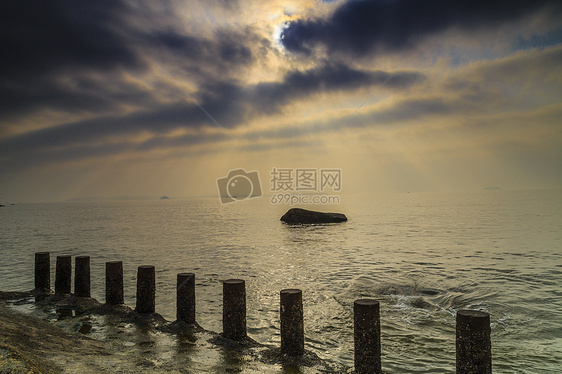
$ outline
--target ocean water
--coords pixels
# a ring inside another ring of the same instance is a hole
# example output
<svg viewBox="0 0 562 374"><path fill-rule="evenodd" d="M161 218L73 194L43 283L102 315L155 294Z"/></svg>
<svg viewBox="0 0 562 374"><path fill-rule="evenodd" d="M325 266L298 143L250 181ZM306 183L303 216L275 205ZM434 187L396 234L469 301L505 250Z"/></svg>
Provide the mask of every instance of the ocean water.
<svg viewBox="0 0 562 374"><path fill-rule="evenodd" d="M491 314L493 369L494 373L559 373L562 366L562 190L539 190L534 191L495 191L377 195L364 197L341 195L341 204L315 208L346 213L349 219L347 223L328 225L288 226L278 220L290 206L271 205L267 196L222 206L218 199L188 199L20 204L0 208L0 290L20 291L33 289L33 255L39 251L51 251L52 277L56 255L91 255L92 296L104 302L104 269L106 261L122 260L124 264L126 305L135 306L136 269L140 265L156 265L156 311L169 320L175 320L175 284L177 272L196 273L197 320L205 329L222 331L222 279L239 278L246 280L248 335L257 341L272 346L279 346L279 290L286 288L303 289L306 348L327 360L353 366L353 300L360 298L374 298L380 301L383 369L393 373L455 373L455 312L460 309L479 309Z"/></svg>

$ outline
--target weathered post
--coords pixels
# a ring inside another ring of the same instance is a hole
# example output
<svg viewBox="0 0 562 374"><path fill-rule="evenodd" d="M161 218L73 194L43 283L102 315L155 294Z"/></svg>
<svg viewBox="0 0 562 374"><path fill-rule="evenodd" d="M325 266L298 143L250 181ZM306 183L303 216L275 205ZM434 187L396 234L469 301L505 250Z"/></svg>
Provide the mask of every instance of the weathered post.
<svg viewBox="0 0 562 374"><path fill-rule="evenodd" d="M354 353L355 373L360 374L382 374L381 361L380 319L379 302L372 299L359 299L354 301Z"/></svg>
<svg viewBox="0 0 562 374"><path fill-rule="evenodd" d="M35 289L39 291L50 291L50 256L49 252L36 252L35 255Z"/></svg>
<svg viewBox="0 0 562 374"><path fill-rule="evenodd" d="M177 276L177 292L176 317L178 321L182 321L189 324L195 324L195 312L196 308L195 301L195 273L179 273Z"/></svg>
<svg viewBox="0 0 562 374"><path fill-rule="evenodd" d="M123 277L123 261L113 261L111 262L106 262L106 304L113 305L118 305L124 303Z"/></svg>
<svg viewBox="0 0 562 374"><path fill-rule="evenodd" d="M155 267L150 265L143 265L138 267L137 280L136 311L139 313L155 313Z"/></svg>
<svg viewBox="0 0 562 374"><path fill-rule="evenodd" d="M77 297L90 297L90 256L76 256L75 259L75 274L74 295Z"/></svg>
<svg viewBox="0 0 562 374"><path fill-rule="evenodd" d="M488 313L472 310L458 310L456 318L456 370L457 374L466 374L471 373L488 374L492 373L491 341L490 336L491 331L490 324L490 317Z"/></svg>
<svg viewBox="0 0 562 374"><path fill-rule="evenodd" d="M71 294L71 285L72 263L72 256L57 256L56 264L55 283L55 294Z"/></svg>
<svg viewBox="0 0 562 374"><path fill-rule="evenodd" d="M240 279L230 279L223 282L223 336L228 339L235 340L240 340L246 337L246 300L245 281Z"/></svg>
<svg viewBox="0 0 562 374"><path fill-rule="evenodd" d="M281 330L281 352L290 356L299 356L304 354L304 329L303 314L302 291L298 289L285 289L280 291L280 308Z"/></svg>

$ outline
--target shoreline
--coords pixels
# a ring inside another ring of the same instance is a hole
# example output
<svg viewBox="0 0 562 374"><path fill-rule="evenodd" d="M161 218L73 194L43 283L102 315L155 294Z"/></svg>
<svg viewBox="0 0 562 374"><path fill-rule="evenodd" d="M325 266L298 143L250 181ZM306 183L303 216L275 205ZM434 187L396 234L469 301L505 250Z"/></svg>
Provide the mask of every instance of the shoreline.
<svg viewBox="0 0 562 374"><path fill-rule="evenodd" d="M202 373L206 372L283 373L351 373L353 369L336 363L326 362L307 350L302 357L288 357L280 354L279 348L272 348L256 342L250 338L237 342L226 339L217 333L206 330L197 325L188 325L182 322L170 322L158 314L139 314L126 305L108 306L90 298L81 298L70 295L41 294L34 292L0 292L0 372L23 373L105 372L138 373ZM54 322L13 309L24 306L55 318Z"/></svg>

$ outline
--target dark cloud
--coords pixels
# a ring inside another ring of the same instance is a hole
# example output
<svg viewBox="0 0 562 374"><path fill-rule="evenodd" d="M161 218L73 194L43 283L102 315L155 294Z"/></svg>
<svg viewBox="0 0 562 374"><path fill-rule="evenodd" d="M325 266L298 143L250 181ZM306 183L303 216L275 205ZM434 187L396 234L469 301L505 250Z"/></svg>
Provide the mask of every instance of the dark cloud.
<svg viewBox="0 0 562 374"><path fill-rule="evenodd" d="M95 112L113 110L120 104L126 104L136 100L142 101L143 94L132 89L131 85L125 83L116 91L110 88L118 77L119 70L137 71L145 66L128 38L132 31L125 21L132 10L125 2L104 0L91 2L80 2L60 0L50 1L17 1L7 0L0 5L0 47L3 55L0 61L0 121L12 120L41 108L70 112L83 111Z"/></svg>
<svg viewBox="0 0 562 374"><path fill-rule="evenodd" d="M235 82L210 81L200 87L200 91L194 94L198 104L224 128L229 129L243 124L253 116L267 114L278 111L295 100L302 99L318 93L326 93L378 86L389 77L389 73L381 71L356 70L344 65L327 65L304 71L289 71L281 82L245 86ZM186 97L185 100L171 104L161 104L150 109L137 111L123 115L101 116L91 119L64 124L18 135L0 140L0 156L12 158L24 153L38 152L82 146L106 140L116 136L132 135L148 132L161 140L150 143L151 147L163 143L161 136L180 128L198 129L205 126L214 126L213 122L201 109L198 105ZM425 76L419 73L406 71L394 73L387 86L396 89L407 89L424 80ZM111 151L115 151L115 146L111 146Z"/></svg>
<svg viewBox="0 0 562 374"><path fill-rule="evenodd" d="M383 125L414 120L421 120L428 116L442 116L456 112L466 112L467 108L467 104L449 101L439 97L437 98L409 99L401 101L390 107L382 110L360 116L351 122L350 126L355 126L359 127Z"/></svg>
<svg viewBox="0 0 562 374"><path fill-rule="evenodd" d="M16 159L0 164L3 173L17 172L31 165L36 167L52 163L65 162L72 162L80 160L123 154L125 152L142 154L153 149L167 149L184 147L203 143L208 144L226 140L227 136L223 133L207 134L190 134L176 137L156 136L146 141L139 144L126 141L75 145L62 148L41 148L26 152L21 152Z"/></svg>
<svg viewBox="0 0 562 374"><path fill-rule="evenodd" d="M122 34L127 31L123 21L130 9L124 1L103 0L91 2L78 2L70 0L40 1L28 1L6 0L0 7L0 44L3 49L3 56L0 63L0 76L2 80L31 72L35 74L61 70L86 68L105 69L121 66L131 68L139 63L135 53Z"/></svg>
<svg viewBox="0 0 562 374"><path fill-rule="evenodd" d="M3 153L12 155L42 149L53 149L93 143L115 136L132 135L145 131L155 134L165 133L173 129L183 127L200 127L208 120L194 104L177 103L172 105L164 105L156 110L148 111L138 111L128 115L110 116L105 116L46 128L0 140L0 143Z"/></svg>
<svg viewBox="0 0 562 374"><path fill-rule="evenodd" d="M511 21L516 21L546 8L552 20L559 22L562 9L560 2L552 0L518 1L460 0L456 1L444 0L430 0L426 1L414 0L351 0L343 3L328 19L308 19L289 22L282 35L282 44L290 51L309 54L318 46L323 46L331 53L351 54L355 56L364 56L380 50L402 50L413 47L424 37L455 28L468 32L483 28L495 27L500 24Z"/></svg>
<svg viewBox="0 0 562 374"><path fill-rule="evenodd" d="M142 89L133 83L124 81L119 73L108 72L102 76L85 73L79 73L69 76L58 74L39 76L20 77L17 81L7 80L0 82L0 122L7 122L21 116L25 116L38 109L45 108L56 111L62 111L68 113L111 113L119 110L125 105L133 107L150 106L153 100L152 94L147 89Z"/></svg>
<svg viewBox="0 0 562 374"><path fill-rule="evenodd" d="M255 86L251 91L252 100L257 110L267 113L275 111L290 101L318 94L342 91L350 91L362 88L367 88L380 85L389 78L391 73L382 71L374 71L355 69L345 65L337 64L326 64L316 68L304 71L289 71L281 82L261 83ZM425 76L417 72L395 72L387 84L387 88L406 89L424 80Z"/></svg>
<svg viewBox="0 0 562 374"><path fill-rule="evenodd" d="M136 142L116 141L132 135L149 134L153 139L140 146L143 150L166 146L187 145L204 138L189 136L173 142L167 136L176 129L199 129L205 126L214 126L214 120L227 130L246 123L255 116L277 113L294 101L325 93L346 92L377 87L388 78L389 72L364 70L337 63L320 62L317 68L288 71L280 81L249 85L237 77L237 71L251 67L261 57L260 53L268 53L269 43L249 26L211 30L207 36L190 34L179 26L171 5L166 3L157 8L134 6L126 0L78 2L68 0L38 1L8 1L0 4L0 47L4 53L0 65L0 156L4 164L14 162L19 158L53 160L65 157L76 158L78 154L94 156L129 151L131 147L140 147ZM11 121L30 118L40 109L48 109L57 113L85 114L88 119L64 123L12 136L1 128ZM197 102L183 93L172 79L155 83L158 89L139 83L145 77L152 77L153 62L170 70L172 75L184 78L186 74L198 87L190 94ZM416 72L402 71L394 74L386 86L391 89L407 89L424 80L425 76ZM151 19L151 24L138 21Z"/></svg>
<svg viewBox="0 0 562 374"><path fill-rule="evenodd" d="M152 39L158 47L158 43L169 53L181 59L191 67L193 63L202 64L220 69L223 73L227 70L238 67L251 65L254 61L254 56L250 45L260 39L249 30L226 30L222 29L215 32L212 39L208 39L197 36L181 34L173 30L159 31L147 36L147 39Z"/></svg>
<svg viewBox="0 0 562 374"><path fill-rule="evenodd" d="M200 81L215 81L217 73L224 79L237 70L253 65L255 57L250 46L262 42L250 28L232 30L222 29L215 30L212 38L186 34L173 28L179 22L171 10L171 5L166 3L156 10L147 6L130 6L126 0L79 2L62 0L38 1L5 1L0 6L0 48L3 54L0 64L0 137L4 124L44 108L60 112L75 113L83 112L105 116L118 112L123 106L151 108L160 106L157 92L133 83L124 76L128 74L142 80L153 62L160 63L179 75L184 72ZM139 19L150 19L150 24L143 24ZM170 89L172 82L165 82Z"/></svg>

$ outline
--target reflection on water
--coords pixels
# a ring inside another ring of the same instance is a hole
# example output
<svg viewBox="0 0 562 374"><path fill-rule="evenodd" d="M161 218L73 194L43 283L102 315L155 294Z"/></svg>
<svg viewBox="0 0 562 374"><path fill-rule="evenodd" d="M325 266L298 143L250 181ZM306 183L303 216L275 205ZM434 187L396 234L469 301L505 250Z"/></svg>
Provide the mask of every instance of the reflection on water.
<svg viewBox="0 0 562 374"><path fill-rule="evenodd" d="M491 314L494 372L515 372L524 368L532 372L556 372L562 352L561 243L562 202L559 191L485 191L476 193L432 194L407 194L361 199L343 196L341 206L328 210L344 212L350 220L342 224L307 226L289 226L278 221L285 209L269 205L266 199L256 199L223 206L214 199L17 205L1 211L0 221L5 233L0 239L5 261L12 265L0 267L0 289L27 290L33 287L33 252L51 251L52 258L58 255L90 255L92 265L92 296L104 301L104 261L124 260L126 304L134 306L136 267L150 263L156 266L157 292L157 311L169 320L175 318L175 279L178 272L196 273L197 320L205 329L221 332L222 280L230 278L246 279L248 334L256 340L274 347L279 345L279 290L286 288L303 289L306 347L323 358L351 366L353 358L352 311L354 299L372 297L381 301L381 318L383 369L396 373L429 372L454 372L455 358L454 335L455 312L459 309L480 309ZM238 359L211 349L209 355L221 365L234 366ZM198 350L199 343L183 347L175 342L166 359L180 359L176 353L182 349ZM200 367L198 355L190 355L186 365ZM97 326L93 324L88 335L95 336ZM141 342L130 340L141 351Z"/></svg>

